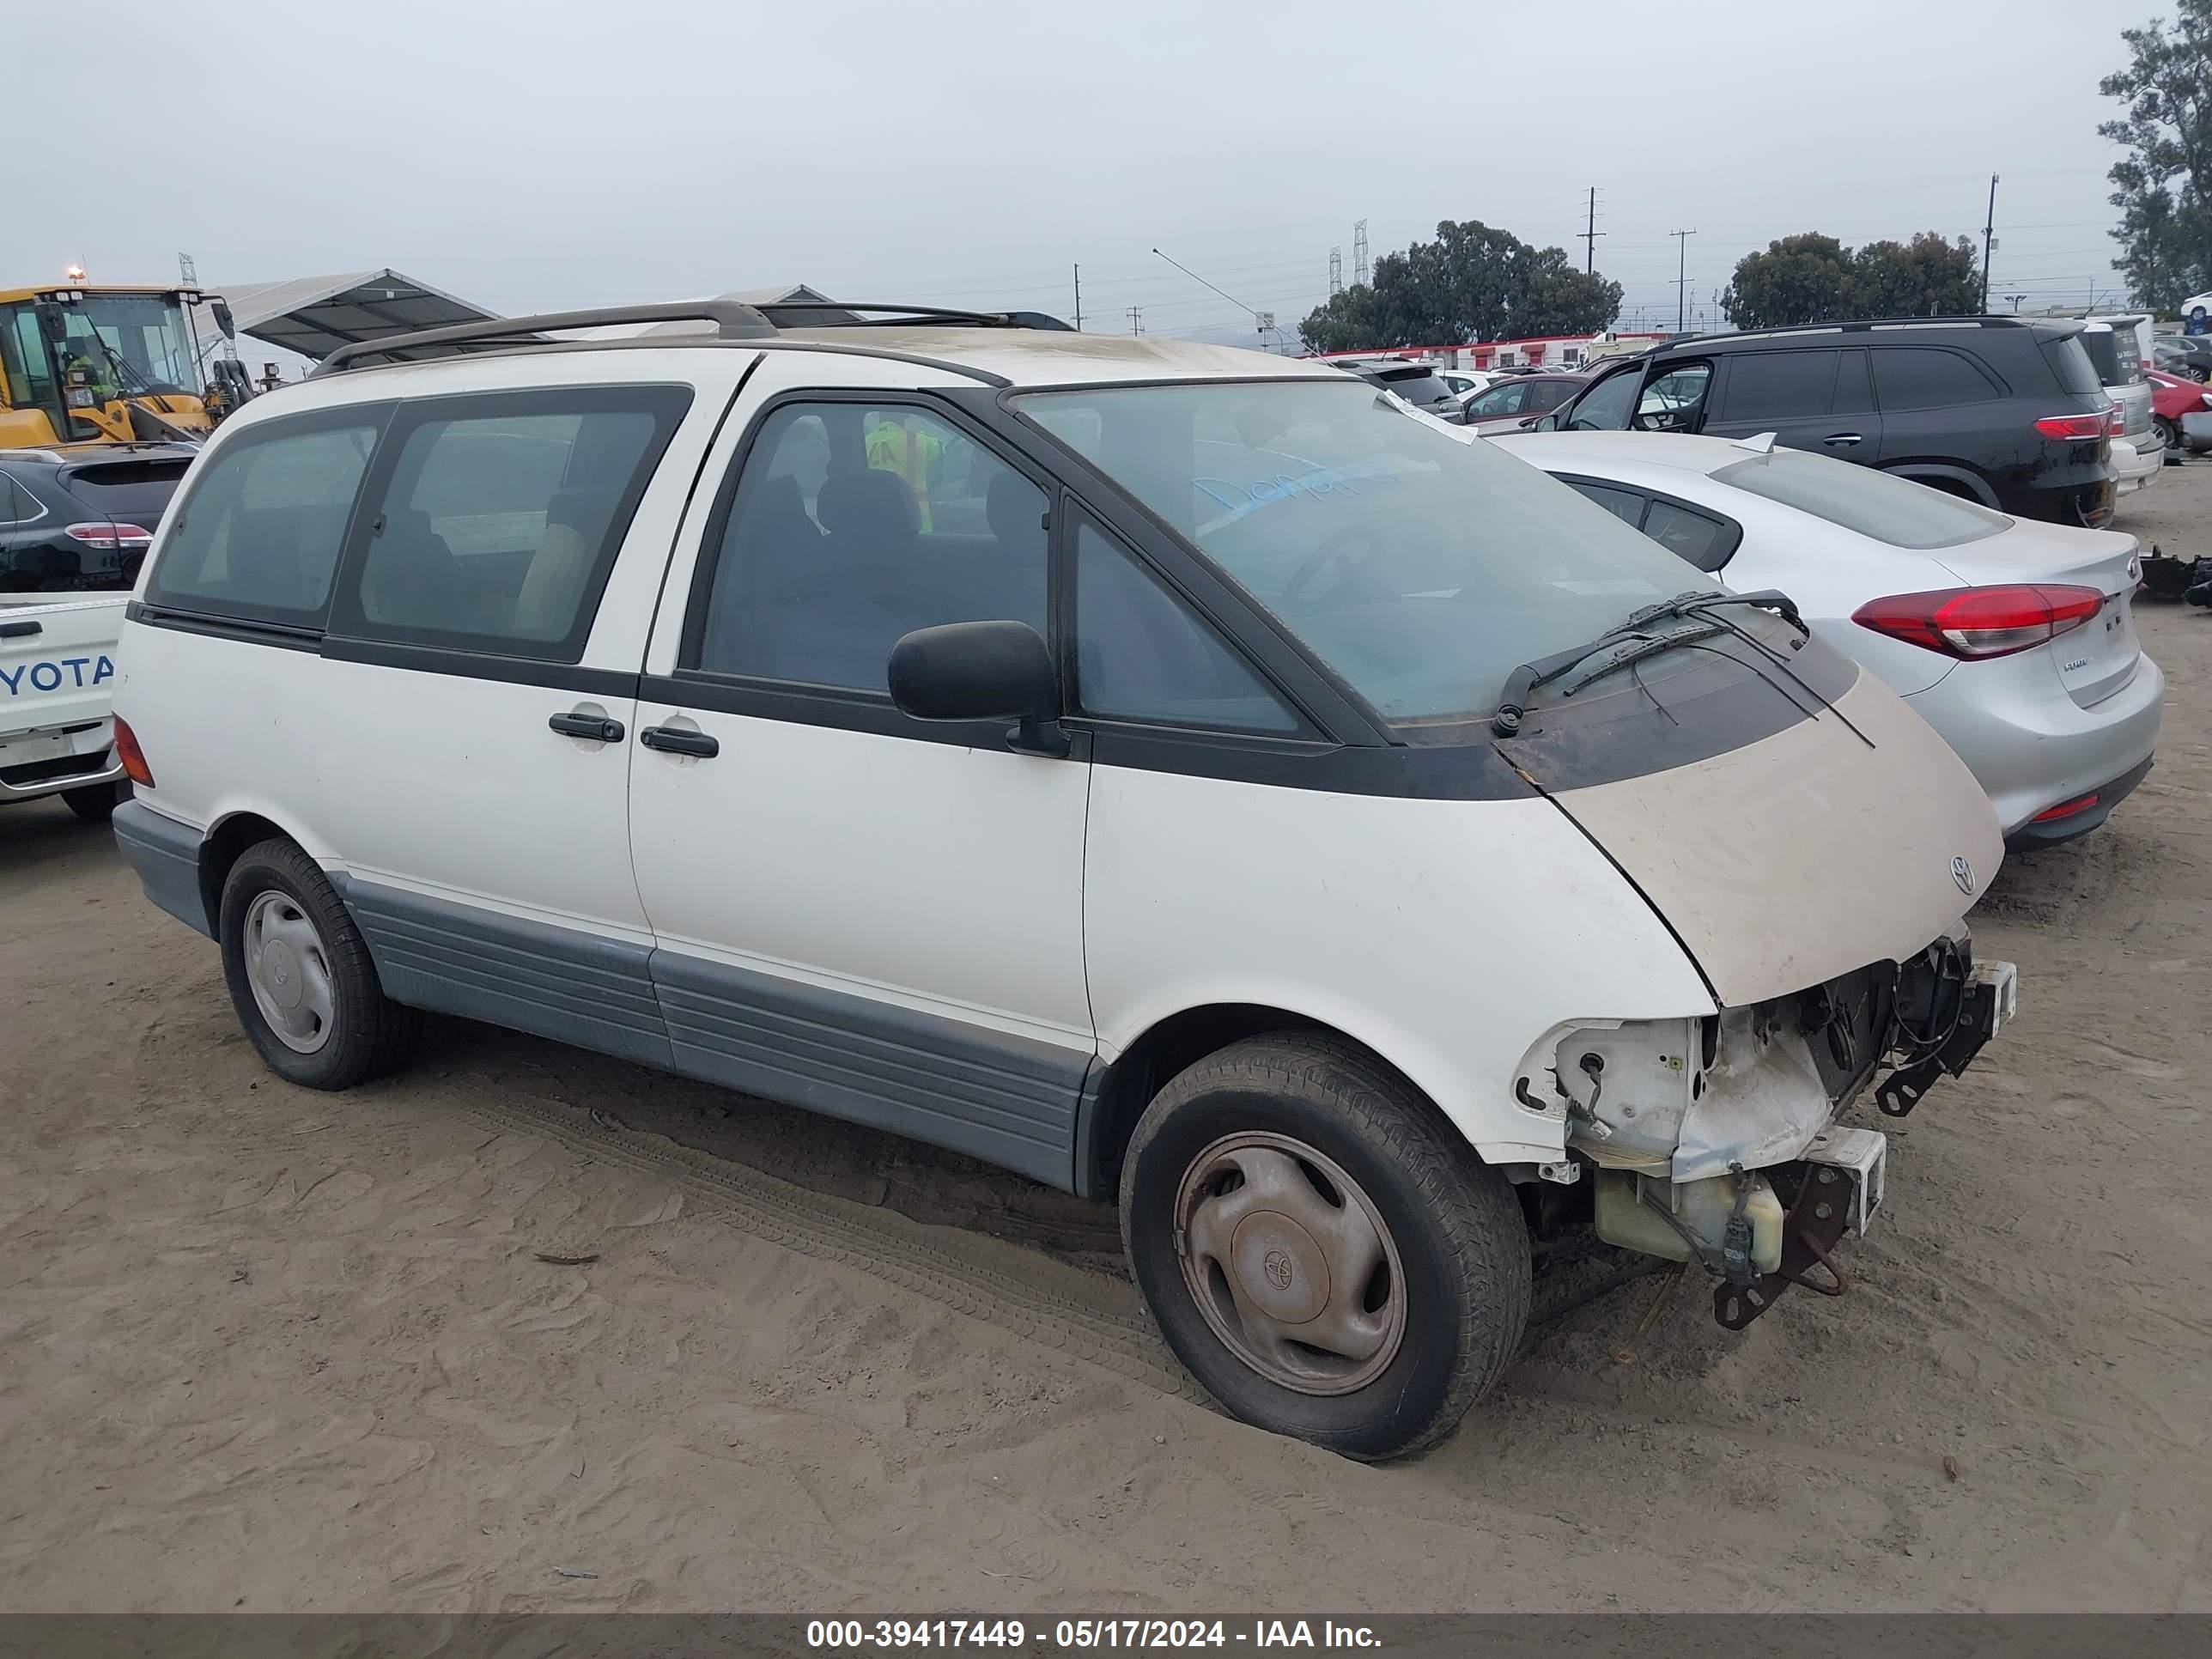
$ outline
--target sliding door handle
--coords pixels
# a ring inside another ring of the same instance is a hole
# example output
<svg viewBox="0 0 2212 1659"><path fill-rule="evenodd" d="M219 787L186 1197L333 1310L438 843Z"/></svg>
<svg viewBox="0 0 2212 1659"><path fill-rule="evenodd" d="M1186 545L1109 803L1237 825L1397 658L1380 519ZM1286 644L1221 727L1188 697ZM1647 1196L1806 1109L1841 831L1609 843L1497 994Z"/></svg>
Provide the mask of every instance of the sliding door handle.
<svg viewBox="0 0 2212 1659"><path fill-rule="evenodd" d="M574 713L561 713L551 715L548 723L550 729L565 736L606 743L620 742L624 735L624 728L621 722L605 717Z"/></svg>
<svg viewBox="0 0 2212 1659"><path fill-rule="evenodd" d="M649 726L641 730L638 740L647 747L662 752L707 758L719 755L719 741L712 736L695 730L666 726Z"/></svg>

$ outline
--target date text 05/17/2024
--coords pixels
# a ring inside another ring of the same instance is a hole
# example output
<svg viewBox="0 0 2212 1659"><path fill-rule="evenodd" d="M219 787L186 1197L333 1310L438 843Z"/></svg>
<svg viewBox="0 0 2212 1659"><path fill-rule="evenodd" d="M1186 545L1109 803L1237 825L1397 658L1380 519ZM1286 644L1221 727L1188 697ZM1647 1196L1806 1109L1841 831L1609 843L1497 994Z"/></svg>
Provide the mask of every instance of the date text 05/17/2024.
<svg viewBox="0 0 2212 1659"><path fill-rule="evenodd" d="M1374 1650L1383 1644L1371 1627L1322 1619L1261 1619L1235 1622L1220 1619L1064 1619L1032 1624L1017 1619L940 1618L920 1620L815 1620L806 1622L806 1645L824 1649L1036 1648L1051 1650L1127 1650L1244 1647L1263 1649L1315 1648Z"/></svg>

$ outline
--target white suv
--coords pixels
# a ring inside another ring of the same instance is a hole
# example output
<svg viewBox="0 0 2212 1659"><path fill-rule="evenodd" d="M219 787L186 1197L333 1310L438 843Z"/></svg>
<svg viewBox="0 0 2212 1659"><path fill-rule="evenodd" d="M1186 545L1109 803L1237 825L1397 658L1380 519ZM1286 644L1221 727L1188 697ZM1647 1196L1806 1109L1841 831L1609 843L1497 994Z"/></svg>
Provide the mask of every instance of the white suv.
<svg viewBox="0 0 2212 1659"><path fill-rule="evenodd" d="M1869 1088L1895 1114L1972 1059L2012 1006L2010 968L1972 963L1959 920L2002 855L1987 800L1940 738L1771 594L1732 596L1564 484L1337 369L1246 352L1020 327L986 314L795 329L722 302L477 324L348 350L221 428L165 522L125 626L116 736L138 791L115 825L153 900L218 941L239 1018L272 1069L301 1085L343 1089L398 1063L422 1009L492 1021L917 1137L1120 1206L1133 1272L1174 1352L1237 1413L1363 1458L1404 1453L1443 1436L1514 1355L1531 1295L1531 1239L1574 1229L1711 1270L1718 1318L1739 1328L1822 1263L1879 1201L1885 1137L1834 1120ZM548 343L563 329L705 317L710 332ZM469 355L363 368L376 351L467 345Z"/></svg>

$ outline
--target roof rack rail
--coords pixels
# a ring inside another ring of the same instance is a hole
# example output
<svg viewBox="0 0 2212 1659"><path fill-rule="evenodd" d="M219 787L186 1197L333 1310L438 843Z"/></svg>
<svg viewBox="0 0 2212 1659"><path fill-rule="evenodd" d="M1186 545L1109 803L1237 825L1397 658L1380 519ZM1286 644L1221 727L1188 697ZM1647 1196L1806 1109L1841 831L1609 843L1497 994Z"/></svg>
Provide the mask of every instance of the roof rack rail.
<svg viewBox="0 0 2212 1659"><path fill-rule="evenodd" d="M894 326L910 321L961 324L983 327L1025 328L1070 331L1070 325L1060 319L1035 311L993 312L899 304L877 304L824 301L773 301L762 307L773 319L787 313L886 313L879 316L855 316L846 321L833 318L805 325L809 326Z"/></svg>
<svg viewBox="0 0 2212 1659"><path fill-rule="evenodd" d="M343 345L325 358L310 374L310 379L356 367L362 360L443 346L462 348L477 343L547 343L536 337L550 331L673 321L709 321L717 325L718 338L732 339L769 337L776 332L775 326L757 307L725 299L592 309L499 319L398 334Z"/></svg>
<svg viewBox="0 0 2212 1659"><path fill-rule="evenodd" d="M1948 327L2029 327L2051 319L2041 318L1996 313L1819 320L1746 329L1731 329L1703 335L1683 335L1666 343L1670 349L1702 342L1825 331L1863 332L1881 329Z"/></svg>

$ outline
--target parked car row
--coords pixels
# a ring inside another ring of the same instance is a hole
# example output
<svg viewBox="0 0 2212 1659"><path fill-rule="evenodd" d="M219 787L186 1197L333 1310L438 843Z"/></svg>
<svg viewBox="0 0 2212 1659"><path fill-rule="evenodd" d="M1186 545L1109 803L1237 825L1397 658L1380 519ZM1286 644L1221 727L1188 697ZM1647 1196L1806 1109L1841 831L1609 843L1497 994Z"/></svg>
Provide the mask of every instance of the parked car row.
<svg viewBox="0 0 2212 1659"><path fill-rule="evenodd" d="M2110 568L1964 504L1932 530L1893 501L1857 523L1784 453L1686 439L1635 477L1654 439L1555 436L1578 488L1352 374L1254 354L945 320L787 331L738 304L482 323L385 344L468 355L387 368L353 349L221 428L161 525L123 630L114 740L137 788L115 829L151 900L217 943L236 1016L270 1068L300 1085L342 1090L399 1065L423 1010L502 1024L933 1141L1118 1206L1133 1276L1170 1348L1237 1414L1362 1458L1399 1455L1445 1434L1513 1356L1529 1306L1532 1242L1583 1232L1708 1272L1717 1321L1740 1330L1826 1263L1883 1201L1887 1138L1836 1121L1863 1095L1902 1116L2000 1032L2015 1006L2012 966L1975 958L1962 919L2002 859L2004 827L1959 756L1838 640L1840 592L1720 586L1787 570L1788 515L1890 567L2034 589L2045 611L1942 602L1870 641L1925 668L1923 706L1984 646L2086 691L2127 659L2123 604L2086 660L2022 647L2084 634L2065 590L2105 586ZM1630 366L1622 417L1706 408L1673 357ZM550 330L705 317L718 331L570 349ZM1696 359L1716 412L1734 395L1726 351Z"/></svg>

